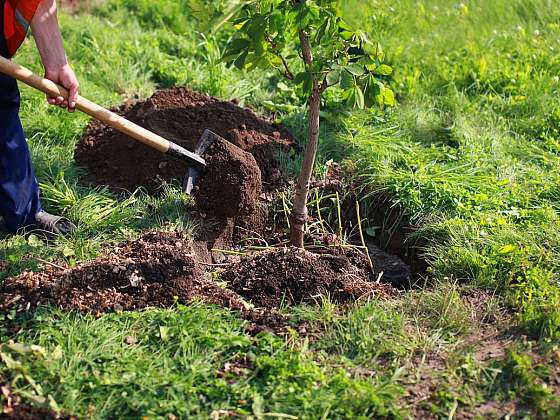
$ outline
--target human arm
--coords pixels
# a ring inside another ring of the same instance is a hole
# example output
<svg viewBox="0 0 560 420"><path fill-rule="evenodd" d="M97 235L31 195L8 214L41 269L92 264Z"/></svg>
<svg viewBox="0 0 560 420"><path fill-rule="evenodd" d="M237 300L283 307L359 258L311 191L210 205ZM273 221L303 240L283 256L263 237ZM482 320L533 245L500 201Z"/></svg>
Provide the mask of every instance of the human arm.
<svg viewBox="0 0 560 420"><path fill-rule="evenodd" d="M67 109L71 112L75 110L78 94L79 84L75 75L68 63L58 23L56 0L43 0L38 7L36 12L30 24L34 38L42 60L45 70L45 77L50 80L63 86L69 91L68 101L62 97L48 98L48 102L53 105L57 105Z"/></svg>

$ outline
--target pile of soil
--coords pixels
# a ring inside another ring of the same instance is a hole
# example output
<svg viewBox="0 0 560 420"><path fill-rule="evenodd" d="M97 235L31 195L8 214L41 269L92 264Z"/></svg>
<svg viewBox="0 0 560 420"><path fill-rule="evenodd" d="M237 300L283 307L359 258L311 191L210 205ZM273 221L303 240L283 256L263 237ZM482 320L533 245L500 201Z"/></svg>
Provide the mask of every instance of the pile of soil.
<svg viewBox="0 0 560 420"><path fill-rule="evenodd" d="M14 308L20 310L31 310L42 304L51 304L67 310L74 310L99 315L105 312L138 310L149 306L168 307L177 302L185 304L197 299L208 303L239 310L245 310L245 305L236 294L204 279L202 273L197 266L190 245L184 237L177 233L151 232L134 241L128 241L110 251L107 255L92 262L63 270L54 267L50 267L39 273L26 272L16 277L7 279L0 288L0 311L7 311Z"/></svg>
<svg viewBox="0 0 560 420"><path fill-rule="evenodd" d="M227 290L211 279L215 273L204 273L197 263L190 243L182 234L174 232L149 232L136 240L128 241L109 250L108 254L88 263L66 268L51 265L40 273L26 272L8 279L0 286L0 313L15 310L19 312L31 311L42 305L52 305L65 309L100 315L107 312L139 310L148 307L169 307L176 303L188 304L196 300L241 312L242 316L251 323L250 329L257 332L263 329L278 330L285 326L285 319L274 310L282 302L289 304L312 302L322 293L327 292L333 299L342 302L368 296L389 296L392 291L392 287L371 281L368 277L368 265L363 256L355 252L318 254L294 248L277 248L246 257L218 274L232 286ZM258 308L250 309L243 297L249 299Z"/></svg>
<svg viewBox="0 0 560 420"><path fill-rule="evenodd" d="M181 87L157 92L145 102L127 103L115 111L132 121L190 150L194 150L204 130L208 128L237 146L253 155L262 174L263 188L267 191L274 190L285 183L275 156L277 149L291 149L295 143L293 137L285 128L267 121L247 108L241 108L234 103L225 101ZM75 154L76 163L86 170L84 181L89 184L109 186L113 190L125 190L132 191L139 187L144 187L151 192L155 192L160 184L158 178L168 181L182 179L186 171L186 164L166 156L113 130L96 121L92 121L86 131L86 135L78 145Z"/></svg>
<svg viewBox="0 0 560 420"><path fill-rule="evenodd" d="M261 307L277 307L281 304L298 304L304 302L313 302L321 293L328 293L332 299L341 302L377 295L387 296L391 294L392 288L386 285L376 283L371 281L362 261L353 262L349 255L317 254L295 248L278 248L245 258L225 271L222 276L236 292Z"/></svg>
<svg viewBox="0 0 560 420"><path fill-rule="evenodd" d="M64 415L59 415L51 409L34 407L24 404L18 404L8 409L4 407L4 412L0 412L0 420L67 420L72 420L78 418Z"/></svg>

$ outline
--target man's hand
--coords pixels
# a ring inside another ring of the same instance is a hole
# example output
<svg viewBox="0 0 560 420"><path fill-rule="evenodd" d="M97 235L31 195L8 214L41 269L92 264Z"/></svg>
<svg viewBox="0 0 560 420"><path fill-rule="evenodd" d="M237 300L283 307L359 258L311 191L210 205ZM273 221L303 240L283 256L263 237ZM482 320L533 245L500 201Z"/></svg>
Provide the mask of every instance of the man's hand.
<svg viewBox="0 0 560 420"><path fill-rule="evenodd" d="M55 0L42 0L38 7L34 17L31 22L32 31L45 68L45 77L50 80L63 86L69 91L69 96L68 101L61 97L53 98L48 98L48 102L53 105L57 105L67 109L72 113L76 106L79 85L75 75L68 62L63 45L57 18L57 8Z"/></svg>
<svg viewBox="0 0 560 420"><path fill-rule="evenodd" d="M74 112L76 105L78 95L79 83L73 71L70 66L67 64L57 69L45 69L45 78L46 78L66 88L69 92L69 96L67 100L60 96L58 97L48 97L48 104L59 106L63 108L67 108L69 112Z"/></svg>

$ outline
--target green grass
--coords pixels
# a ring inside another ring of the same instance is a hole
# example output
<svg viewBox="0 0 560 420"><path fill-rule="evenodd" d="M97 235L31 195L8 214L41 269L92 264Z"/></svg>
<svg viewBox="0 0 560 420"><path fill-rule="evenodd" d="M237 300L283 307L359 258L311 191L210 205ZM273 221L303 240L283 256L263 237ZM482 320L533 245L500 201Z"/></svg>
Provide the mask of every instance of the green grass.
<svg viewBox="0 0 560 420"><path fill-rule="evenodd" d="M419 3L402 1L385 17L391 24L378 27L378 33L391 55L391 60L399 72L396 77L402 104L385 123L398 126L398 130L388 136L374 136L375 124L366 124L356 140L360 149L359 173L370 191L383 190L400 204L410 219L423 225L417 235L426 245L432 273L439 278L447 277L475 283L488 288L503 288L527 330L540 338L560 339L558 274L559 250L558 221L559 151L555 145L558 140L558 78L559 62L557 56L559 27L554 20L560 9L550 2L471 2L460 5L446 5L440 1ZM420 28L411 34L410 27Z"/></svg>
<svg viewBox="0 0 560 420"><path fill-rule="evenodd" d="M460 3L437 0L376 0L368 2L345 2L348 19L371 31L371 38L380 40L396 73L392 84L400 99L397 108L350 113L337 107L337 92L326 94L318 175L330 158L342 162L358 183L365 228L375 228L373 216L383 196L417 227L407 242L421 247L429 264L423 289L406 292L390 301L375 300L341 308L325 298L317 305L283 309L293 321L306 321L307 334L294 331L284 338L269 333L250 338L237 314L202 304L95 318L48 308L25 320L10 314L0 315L0 373L27 403L49 406L87 418L164 418L168 415L197 418L241 416L256 418L402 418L429 413L445 419L465 409L475 414L488 400L512 407L516 417L555 418L560 413L560 402L552 390L554 374L559 371L558 346L560 338L560 106L558 102L560 65L560 6L551 0L476 0ZM218 63L229 36L227 27L211 36L200 14L186 6L201 2L109 0L76 16L60 17L69 57L80 79L84 96L110 107L129 99L147 97L157 88L185 85L228 99L236 97L266 113L272 111L303 141L306 129L301 97L275 74L243 73ZM28 269L40 269L43 260L73 264L99 256L110 243L137 236L152 228L190 231L195 227L184 213L193 203L173 185L163 185L161 197L149 197L141 191L117 196L107 190L81 186L72 151L89 120L47 106L42 95L24 87L21 113L47 209L71 216L79 225L77 233L48 247L35 237L12 236L0 238L0 257L10 263L0 280ZM483 322L499 325L503 356L482 363L476 360L476 352L488 344ZM36 50L29 40L16 60L40 73ZM464 297L475 289L492 296L485 305L472 309ZM436 384L426 399L415 403L411 391L428 383ZM292 175L299 163L284 159ZM337 230L336 214L327 221ZM329 198L316 202L328 207Z"/></svg>

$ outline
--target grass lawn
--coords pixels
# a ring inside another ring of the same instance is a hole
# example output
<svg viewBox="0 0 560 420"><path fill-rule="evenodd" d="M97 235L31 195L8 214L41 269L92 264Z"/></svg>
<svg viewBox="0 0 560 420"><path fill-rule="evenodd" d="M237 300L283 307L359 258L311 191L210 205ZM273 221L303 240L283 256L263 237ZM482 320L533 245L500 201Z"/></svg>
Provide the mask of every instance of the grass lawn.
<svg viewBox="0 0 560 420"><path fill-rule="evenodd" d="M331 158L339 163L358 192L366 232L382 242L389 234L406 232L404 246L419 253L427 266L414 287L393 297L340 306L323 297L316 304L282 308L294 326L285 337L269 333L249 336L239 315L220 308L199 304L95 317L48 307L25 318L11 313L0 314L0 380L29 405L48 407L85 418L359 418L502 418L558 418L560 410L560 3L550 0L473 0L460 3L443 0L344 2L348 20L370 32L370 38L379 40L395 73L391 83L399 102L393 109L348 112L336 104L336 92L325 97L318 174ZM69 58L79 76L83 95L107 106L151 95L155 89L183 85L275 115L301 141L305 135L304 101L274 73L244 72L226 68L219 60L230 34L227 27L213 35L187 6L188 1L108 0L72 16L64 12L60 18ZM105 189L84 187L72 157L89 118L49 107L42 95L22 86L22 116L47 210L65 213L80 225L77 233L48 247L36 237L10 236L0 237L0 259L7 263L0 280L27 270L39 270L45 263L74 264L96 258L110 244L134 237L149 229L192 231L194 223L184 215L193 202L169 184L157 199L142 192L117 197ZM40 64L32 41L28 41L15 60L40 72ZM294 174L298 163L286 162L287 171Z"/></svg>

